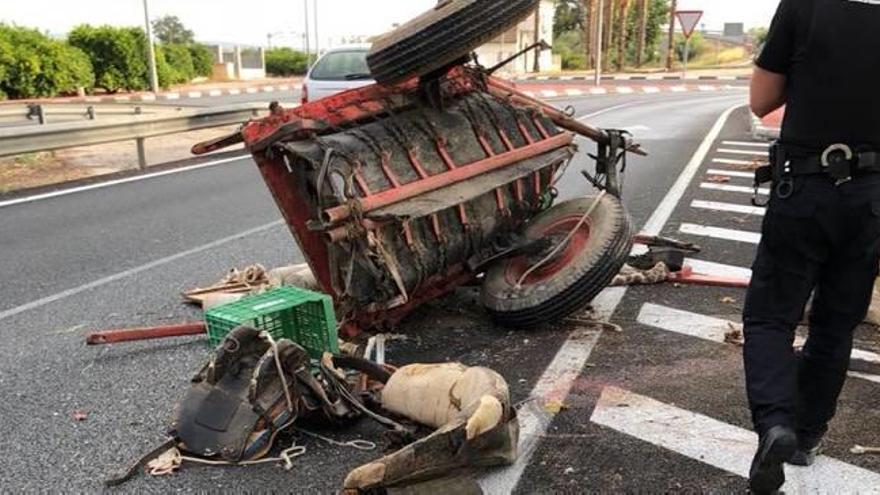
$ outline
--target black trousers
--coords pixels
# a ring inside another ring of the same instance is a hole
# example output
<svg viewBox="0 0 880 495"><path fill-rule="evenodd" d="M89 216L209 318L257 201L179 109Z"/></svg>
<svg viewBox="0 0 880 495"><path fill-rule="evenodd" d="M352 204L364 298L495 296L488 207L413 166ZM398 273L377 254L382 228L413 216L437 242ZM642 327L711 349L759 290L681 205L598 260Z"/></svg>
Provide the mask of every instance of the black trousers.
<svg viewBox="0 0 880 495"><path fill-rule="evenodd" d="M845 381L852 349L853 331L867 313L880 259L880 174L860 177L838 186L826 175L795 177L793 195L783 200L774 190L764 221L761 240L744 309L744 358L748 397L756 431L762 435L774 425L787 425L806 435L823 436L836 411L837 401ZM806 303L812 293L814 297L809 318L809 335L801 356L796 356L793 347L796 327L802 319Z"/></svg>

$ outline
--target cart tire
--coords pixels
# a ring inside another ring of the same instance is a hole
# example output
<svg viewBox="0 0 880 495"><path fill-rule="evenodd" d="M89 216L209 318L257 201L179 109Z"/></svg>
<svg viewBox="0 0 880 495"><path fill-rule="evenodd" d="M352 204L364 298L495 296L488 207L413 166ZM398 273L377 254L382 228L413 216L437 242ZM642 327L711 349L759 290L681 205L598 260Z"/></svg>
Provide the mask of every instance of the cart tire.
<svg viewBox="0 0 880 495"><path fill-rule="evenodd" d="M613 279L619 272L631 251L633 243L633 227L628 214L619 199L606 194L598 202L594 210L562 251L527 277L519 288L516 284L528 270L549 253L575 228L594 202L594 197L577 199L561 203L542 213L528 223L525 234L528 238L535 239L550 236L556 241L544 252L537 255L515 257L501 260L489 268L482 285L481 300L493 320L504 326L520 328L555 322L580 310L595 298Z"/></svg>
<svg viewBox="0 0 880 495"><path fill-rule="evenodd" d="M537 6L539 0L448 0L439 2L435 8L377 39L374 43L367 59L373 77L381 84L394 84L441 69L470 54L473 50L501 34L527 17Z"/></svg>

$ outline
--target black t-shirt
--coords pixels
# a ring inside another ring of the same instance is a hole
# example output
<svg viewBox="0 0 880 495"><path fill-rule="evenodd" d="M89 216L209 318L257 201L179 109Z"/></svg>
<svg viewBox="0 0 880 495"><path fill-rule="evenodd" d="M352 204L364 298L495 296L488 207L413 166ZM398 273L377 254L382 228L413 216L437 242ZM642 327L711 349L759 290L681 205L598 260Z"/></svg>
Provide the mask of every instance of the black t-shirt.
<svg viewBox="0 0 880 495"><path fill-rule="evenodd" d="M782 131L782 142L820 151L831 144L843 143L855 146L865 145L880 148L880 0L782 0L772 24L764 50L756 62L760 68L787 76L787 106Z"/></svg>

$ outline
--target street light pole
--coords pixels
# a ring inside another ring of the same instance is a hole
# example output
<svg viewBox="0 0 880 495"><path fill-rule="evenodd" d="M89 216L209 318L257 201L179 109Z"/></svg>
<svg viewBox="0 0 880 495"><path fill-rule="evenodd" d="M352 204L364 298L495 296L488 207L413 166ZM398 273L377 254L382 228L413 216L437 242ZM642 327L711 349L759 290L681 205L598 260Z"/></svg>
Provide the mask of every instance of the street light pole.
<svg viewBox="0 0 880 495"><path fill-rule="evenodd" d="M604 21L604 4L605 0L598 0L597 27L597 34L595 42L597 48L596 53L596 61L594 85L599 86L601 85L603 46L603 41L604 35L603 31Z"/></svg>
<svg viewBox="0 0 880 495"><path fill-rule="evenodd" d="M158 74L157 76L156 60L151 21L150 19L148 5L148 0L143 0L144 13L145 19L147 43L148 50L147 51L149 67L149 73L151 88L153 93L158 93L159 91Z"/></svg>

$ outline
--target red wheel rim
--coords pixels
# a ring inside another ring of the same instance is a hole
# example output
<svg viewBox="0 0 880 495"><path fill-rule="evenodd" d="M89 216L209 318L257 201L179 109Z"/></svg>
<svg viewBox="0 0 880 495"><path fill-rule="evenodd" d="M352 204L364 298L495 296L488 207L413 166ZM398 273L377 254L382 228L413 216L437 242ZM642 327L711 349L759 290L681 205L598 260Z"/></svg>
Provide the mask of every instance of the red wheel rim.
<svg viewBox="0 0 880 495"><path fill-rule="evenodd" d="M541 228L539 232L532 233L532 235L539 235L543 238L549 238L553 241L547 249L538 254L526 256L519 256L508 260L505 269L505 278L510 285L516 286L524 274L553 251L578 224L582 220L582 215L574 215L557 219L552 223ZM589 240L591 231L589 218L577 230L564 248L552 258L530 273L522 282L522 286L527 286L537 284L552 278L570 264L586 246Z"/></svg>

